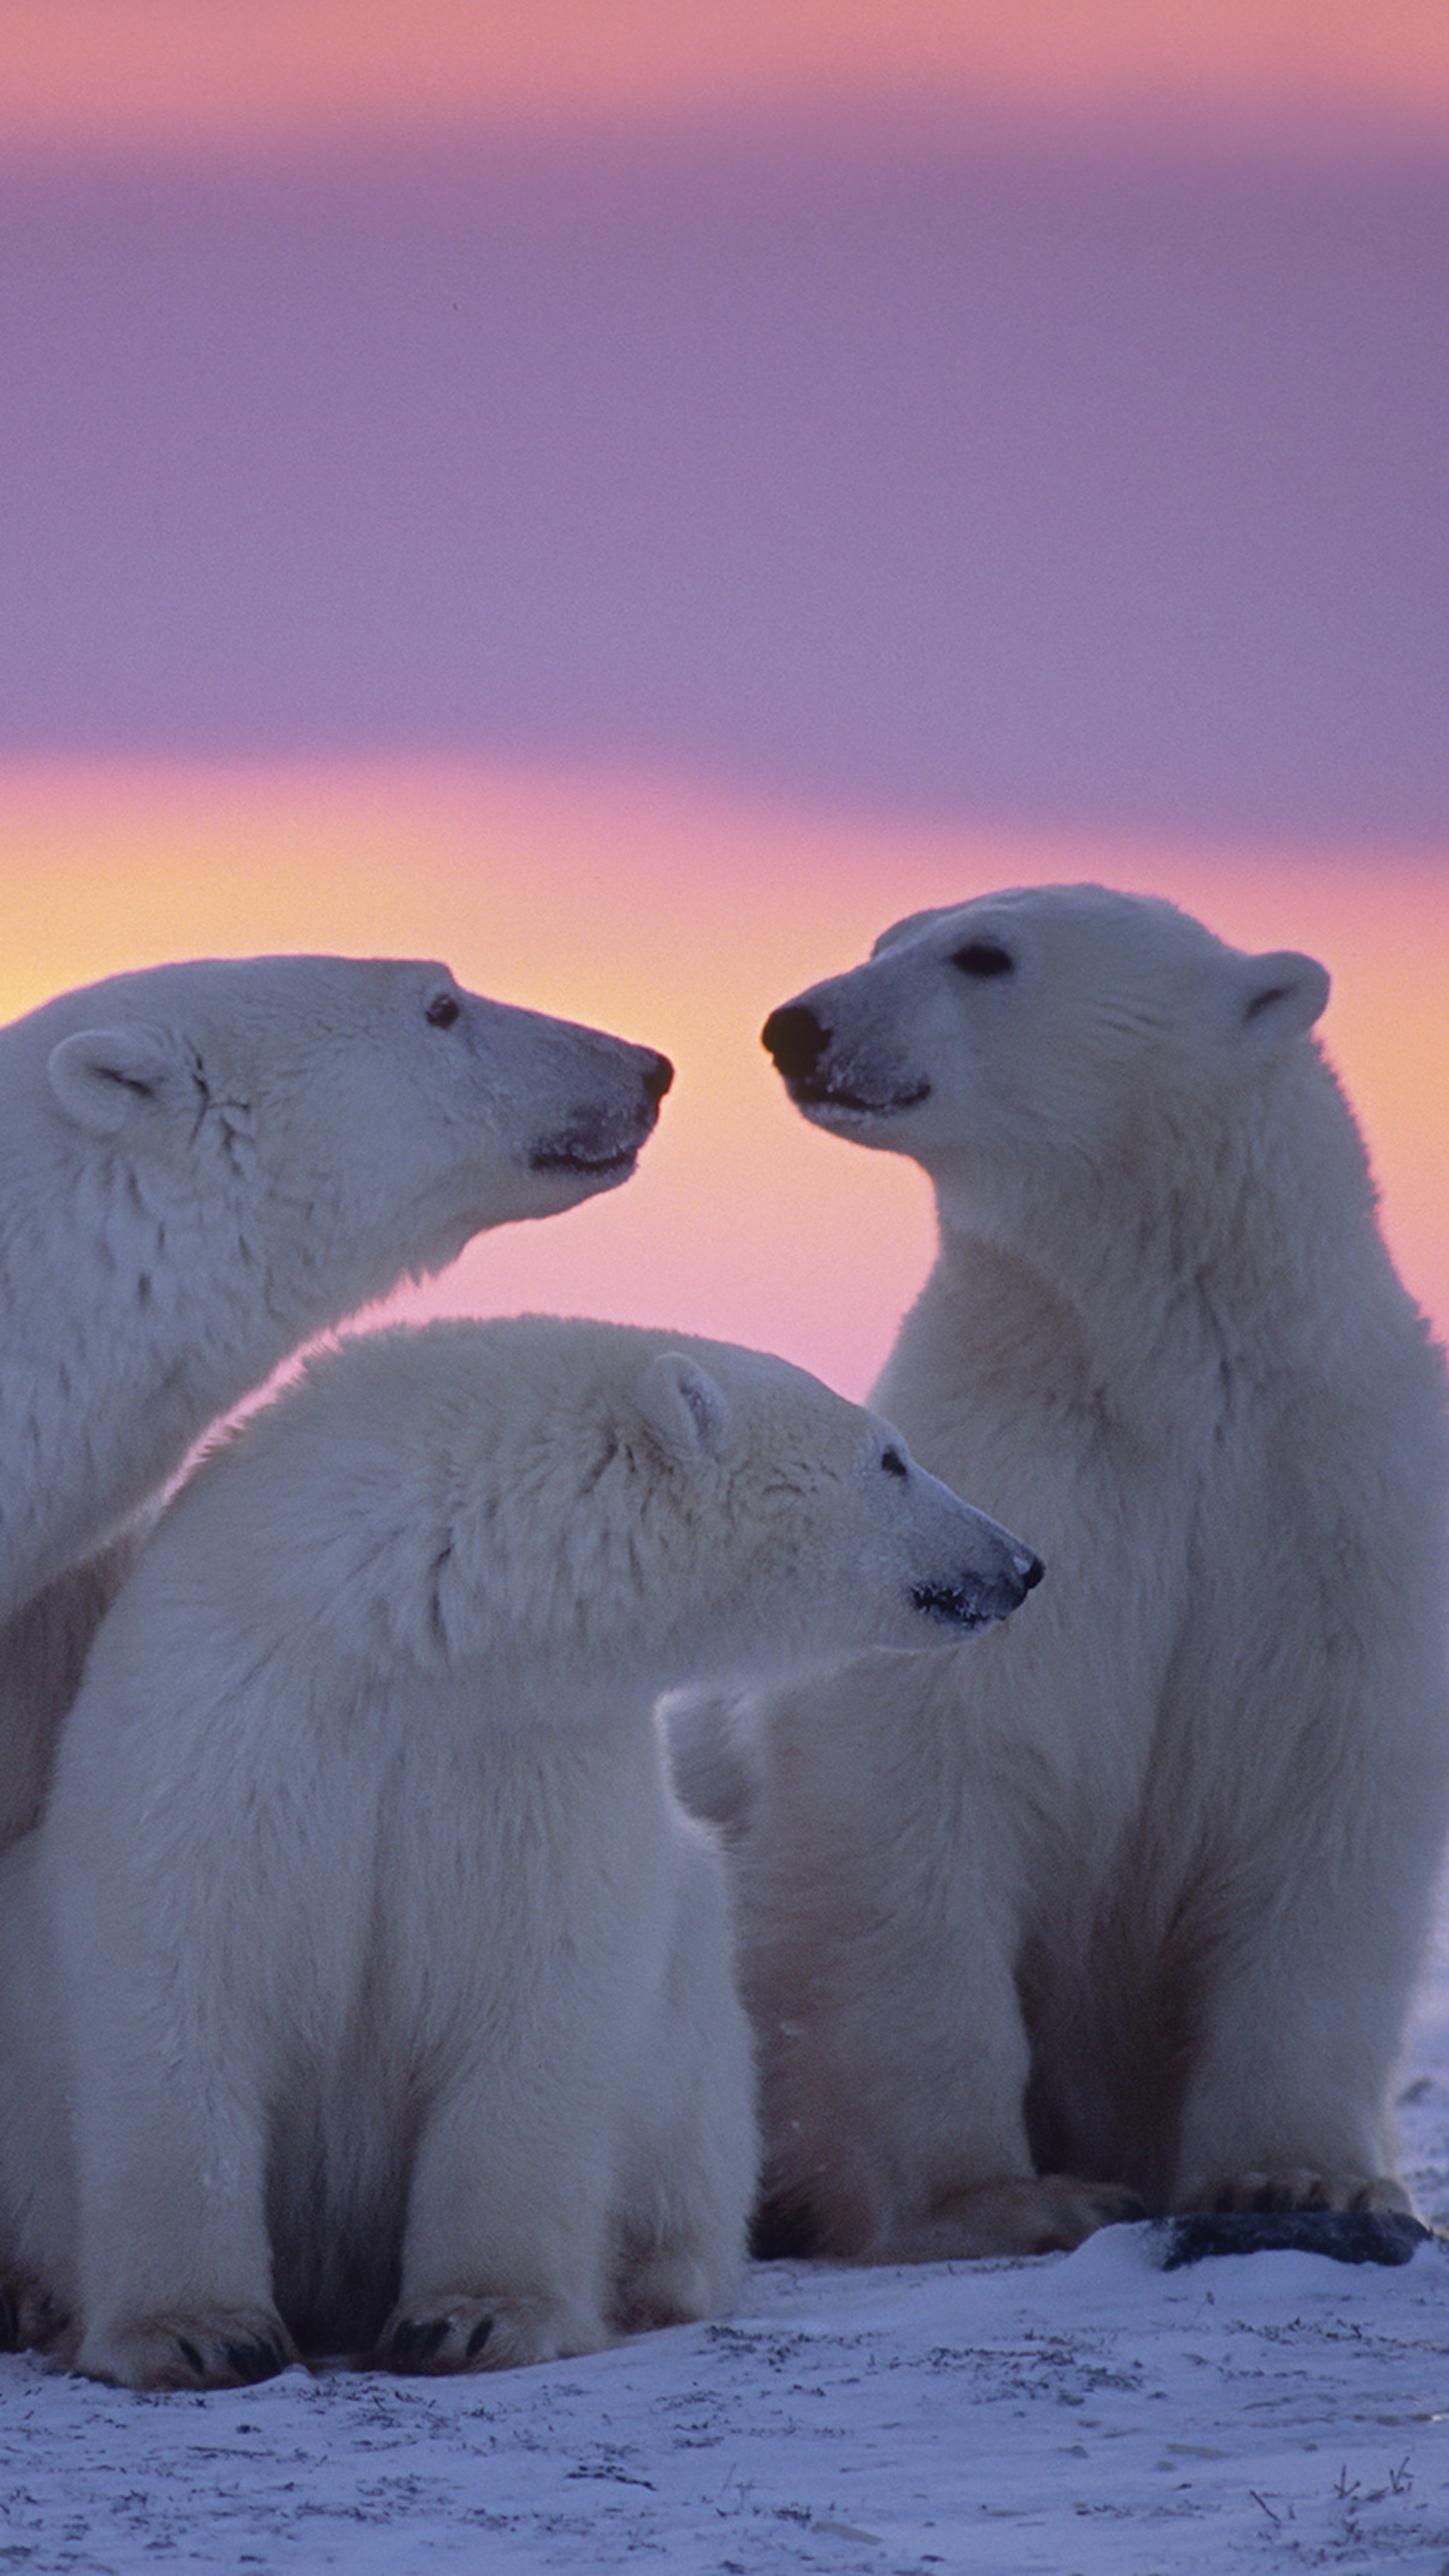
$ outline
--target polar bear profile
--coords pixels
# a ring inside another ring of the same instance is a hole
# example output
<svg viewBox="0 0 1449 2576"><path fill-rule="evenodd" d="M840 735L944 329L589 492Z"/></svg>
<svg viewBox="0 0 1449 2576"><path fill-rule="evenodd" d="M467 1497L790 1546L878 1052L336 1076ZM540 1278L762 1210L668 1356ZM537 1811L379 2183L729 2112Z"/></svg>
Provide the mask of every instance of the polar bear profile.
<svg viewBox="0 0 1449 2576"><path fill-rule="evenodd" d="M1086 886L1036 886L914 916L884 934L868 963L816 985L773 1013L763 1035L796 1106L834 1135L916 1159L935 1184L940 1251L871 1400L899 1423L923 1464L1032 1536L1052 1570L1039 1606L969 1654L908 1664L871 1656L734 1709L725 1750L745 1773L736 1825L743 1978L759 2041L766 2159L762 2247L884 2259L1013 2252L1073 2242L1104 2214L1100 2186L1137 2192L1149 2208L1405 2206L1385 2107L1444 1832L1449 1745L1444 1678L1446 1440L1441 1362L1383 1247L1362 1140L1314 1034L1329 978L1308 956L1240 954L1167 903Z"/></svg>
<svg viewBox="0 0 1449 2576"><path fill-rule="evenodd" d="M289 956L164 964L65 994L0 1030L0 1845L35 1819L54 1719L73 1694L86 1644L125 1557L94 1562L211 1424L307 1340L399 1283L443 1268L481 1228L558 1211L625 1179L654 1123L672 1068L652 1050L466 993L439 964Z"/></svg>
<svg viewBox="0 0 1449 2576"><path fill-rule="evenodd" d="M70 2313L69 2349L81 2371L140 2387L206 2387L263 2378L299 2351L362 2351L404 2371L492 2367L596 2349L619 2329L707 2315L734 2295L757 2172L749 2034L734 1988L723 1873L713 1841L669 1791L653 1699L683 1681L806 1671L862 1647L927 1662L1016 1607L1042 1570L1027 1548L917 1469L894 1432L780 1360L629 1328L532 1318L387 1331L345 1342L204 1462L171 1505L100 1631L63 1736L46 1819L0 1870L0 2258L28 2279L28 2325Z"/></svg>

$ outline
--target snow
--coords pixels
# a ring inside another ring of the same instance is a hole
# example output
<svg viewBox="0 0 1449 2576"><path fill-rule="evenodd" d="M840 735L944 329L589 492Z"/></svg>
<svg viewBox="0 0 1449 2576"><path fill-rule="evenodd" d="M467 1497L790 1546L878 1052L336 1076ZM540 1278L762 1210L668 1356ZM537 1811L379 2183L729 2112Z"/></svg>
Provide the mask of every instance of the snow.
<svg viewBox="0 0 1449 2576"><path fill-rule="evenodd" d="M60 2376L29 2356L0 2358L0 2574L347 2570L347 2576L429 2576L429 2571L611 2570L639 2556L682 2576L791 2576L806 2570L989 2576L1174 2576L1236 2568L1449 2572L1449 2249L1427 2242L1404 2267L1350 2266L1299 2251L1223 2257L1164 2272L1154 2230L1105 2230L1072 2255L1025 2262L852 2271L809 2265L757 2267L737 2315L708 2327L655 2334L589 2360L448 2382L295 2371L250 2391L145 2398ZM1449 2225L1449 1933L1441 1934L1412 2028L1401 2108L1409 2177L1426 2216Z"/></svg>

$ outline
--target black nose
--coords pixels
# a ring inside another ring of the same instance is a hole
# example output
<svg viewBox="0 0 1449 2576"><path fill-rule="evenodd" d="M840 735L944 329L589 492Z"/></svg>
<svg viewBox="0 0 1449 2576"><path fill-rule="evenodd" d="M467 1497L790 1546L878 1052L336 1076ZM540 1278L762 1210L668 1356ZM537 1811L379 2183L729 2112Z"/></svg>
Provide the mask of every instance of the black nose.
<svg viewBox="0 0 1449 2576"><path fill-rule="evenodd" d="M772 1057L779 1072L788 1079L806 1077L813 1071L831 1035L807 1005L791 1003L777 1009L768 1017L761 1034L761 1042Z"/></svg>
<svg viewBox="0 0 1449 2576"><path fill-rule="evenodd" d="M1043 1578L1046 1570L1042 1561L1033 1554L1031 1561L1022 1578L1025 1590L1029 1592L1037 1587Z"/></svg>
<svg viewBox="0 0 1449 2576"><path fill-rule="evenodd" d="M673 1084L675 1069L671 1061L662 1054L652 1053L644 1075L646 1095L656 1104L667 1094Z"/></svg>

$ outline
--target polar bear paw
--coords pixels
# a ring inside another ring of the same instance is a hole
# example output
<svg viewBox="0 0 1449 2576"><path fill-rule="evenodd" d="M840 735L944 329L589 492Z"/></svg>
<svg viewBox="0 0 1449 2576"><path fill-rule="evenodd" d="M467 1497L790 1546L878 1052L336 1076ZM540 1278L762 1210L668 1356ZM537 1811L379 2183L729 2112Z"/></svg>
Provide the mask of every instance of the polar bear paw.
<svg viewBox="0 0 1449 2576"><path fill-rule="evenodd" d="M258 2307L149 2319L135 2325L85 2334L73 2365L81 2374L136 2390L174 2392L238 2388L273 2378L299 2359L285 2327L273 2312Z"/></svg>
<svg viewBox="0 0 1449 2576"><path fill-rule="evenodd" d="M512 2368L604 2349L610 2338L603 2326L553 2300L511 2300L498 2296L443 2293L402 2303L385 2324L371 2363L404 2374L444 2374Z"/></svg>
<svg viewBox="0 0 1449 2576"><path fill-rule="evenodd" d="M924 2259L938 2259L952 2252L967 2258L1027 2256L1070 2251L1103 2226L1139 2220L1146 2214L1138 2194L1123 2187L1086 2180L1065 2173L1005 2179L970 2187L937 2204L920 2229Z"/></svg>
<svg viewBox="0 0 1449 2576"><path fill-rule="evenodd" d="M1126 2188L1063 2174L1002 2176L945 2193L919 2214L890 2213L857 2199L832 2211L815 2207L787 2190L765 2201L752 2232L752 2251L758 2259L824 2257L839 2260L880 2264L1011 2258L1071 2250L1102 2226L1142 2219L1147 2214L1138 2194Z"/></svg>
<svg viewBox="0 0 1449 2576"><path fill-rule="evenodd" d="M1357 2211L1411 2213L1412 2204L1406 2190L1392 2177L1301 2168L1252 2170L1218 2179L1193 2195L1185 2205L1190 2210L1222 2213L1237 2212Z"/></svg>

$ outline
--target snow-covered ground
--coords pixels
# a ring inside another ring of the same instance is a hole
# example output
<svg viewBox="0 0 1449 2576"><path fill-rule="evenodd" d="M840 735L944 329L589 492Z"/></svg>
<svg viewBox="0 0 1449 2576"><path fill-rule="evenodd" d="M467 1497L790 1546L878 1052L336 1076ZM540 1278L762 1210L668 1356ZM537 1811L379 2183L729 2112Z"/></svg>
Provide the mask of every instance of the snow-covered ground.
<svg viewBox="0 0 1449 2576"><path fill-rule="evenodd" d="M1431 2242L1400 2268L1346 2265L1304 2252L1231 2256L1164 2273L1152 2230L1107 2230L1073 2255L1019 2263L850 2272L787 2264L757 2269L739 2314L711 2327L657 2334L591 2360L447 2383L301 2371L237 2394L143 2398L59 2377L29 2358L0 2358L0 2572L347 2570L347 2576L418 2576L437 2570L608 2570L639 2554L682 2576L794 2576L794 2571L973 2571L973 2576L1147 2576L1241 2568L1449 2571L1449 2251ZM1406 2064L1402 2115L1411 2179L1426 2215L1449 2225L1449 1936L1424 1985Z"/></svg>

